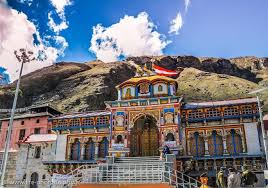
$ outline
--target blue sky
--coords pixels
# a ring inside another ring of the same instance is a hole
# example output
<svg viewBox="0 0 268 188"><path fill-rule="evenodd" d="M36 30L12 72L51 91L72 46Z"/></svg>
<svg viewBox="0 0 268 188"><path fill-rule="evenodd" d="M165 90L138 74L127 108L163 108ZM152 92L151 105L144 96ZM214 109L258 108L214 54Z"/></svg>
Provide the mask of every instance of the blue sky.
<svg viewBox="0 0 268 188"><path fill-rule="evenodd" d="M266 45L268 42L268 10L268 0L258 0L254 1L250 0L192 0L186 14L184 10L184 1L180 0L115 0L117 1L109 0L104 1L96 0L85 1L81 0L74 0L71 5L65 8L66 19L69 23L69 28L60 33L68 41L69 46L65 51L65 56L58 59L60 60L73 61L85 61L96 58L93 54L88 51L90 44L89 42L92 35L92 27L100 23L106 27L116 23L125 15L136 16L143 11L147 12L151 20L157 27L158 32L165 35L172 41L164 50L164 54L179 55L214 56L219 57L230 57L251 55L260 56L267 56L268 52ZM47 23L47 13L53 8L49 1L39 0L33 0L32 5L28 7L27 3L19 3L21 1L11 0L7 3L13 8L23 12L38 26L41 35L49 34ZM169 24L179 11L183 12L184 18L184 23L179 35L169 35L168 30Z"/></svg>
<svg viewBox="0 0 268 188"><path fill-rule="evenodd" d="M59 0L7 0L7 8L16 10L26 15L28 24L33 23L43 46L48 46L54 49L59 50L52 61L73 61L82 62L95 59L114 60L114 58L123 57L134 55L157 55L161 54L172 55L182 55L205 56L222 57L227 58L241 56L251 56L266 57L268 53L268 49L266 45L268 42L268 0L262 0L157 0L60 0L64 3L59 6ZM170 32L171 23L179 14L181 19L175 32ZM96 39L92 44L93 30L98 24L102 24L95 32ZM146 36L147 41L139 42L139 36ZM135 30L136 27L141 28L147 24L149 27L143 30L139 29ZM49 26L49 22L52 18L55 26ZM135 28L129 30L125 29L132 26ZM62 23L62 28L55 28ZM186 3L189 3L187 10L185 9ZM120 19L124 20L120 24ZM8 70L8 67L2 66ZM148 41L152 44L148 45Z"/></svg>

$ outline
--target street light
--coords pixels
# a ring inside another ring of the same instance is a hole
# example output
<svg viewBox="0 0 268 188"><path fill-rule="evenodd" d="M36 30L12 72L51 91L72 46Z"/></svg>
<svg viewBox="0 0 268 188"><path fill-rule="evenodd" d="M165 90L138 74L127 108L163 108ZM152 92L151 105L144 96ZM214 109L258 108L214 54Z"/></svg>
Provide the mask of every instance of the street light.
<svg viewBox="0 0 268 188"><path fill-rule="evenodd" d="M267 151L268 153L267 144L267 138L264 127L263 116L262 112L260 99L259 97L259 93L264 92L262 91L268 90L268 87L264 87L266 88L262 88L254 91L252 91L247 94L256 94L258 105L259 112L260 118L261 127L262 131L263 141L264 148L266 160L266 168L268 168L268 155Z"/></svg>
<svg viewBox="0 0 268 188"><path fill-rule="evenodd" d="M17 59L21 64L19 76L16 87L15 95L11 112L11 114L8 129L5 145L4 150L4 157L2 162L1 171L2 169L1 177L0 188L3 188L4 186L4 180L6 169L8 158L8 153L10 142L11 135L13 126L13 123L15 112L18 96L21 78L22 73L24 64L27 63L28 63L34 60L39 60L43 61L44 59L39 58L40 54L39 53L38 58L32 57L34 53L31 51L21 48L20 50L19 48L19 53L16 49L14 52L14 56L15 55Z"/></svg>

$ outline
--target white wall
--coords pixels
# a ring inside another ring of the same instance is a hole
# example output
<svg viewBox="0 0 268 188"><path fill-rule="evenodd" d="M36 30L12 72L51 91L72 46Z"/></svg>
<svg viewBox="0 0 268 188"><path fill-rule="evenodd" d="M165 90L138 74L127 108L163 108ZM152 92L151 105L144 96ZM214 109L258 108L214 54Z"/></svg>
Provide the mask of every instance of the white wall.
<svg viewBox="0 0 268 188"><path fill-rule="evenodd" d="M249 155L259 154L261 153L260 149L259 138L257 128L257 123L255 122L253 123L244 123L244 127L245 131L246 141L248 152Z"/></svg>
<svg viewBox="0 0 268 188"><path fill-rule="evenodd" d="M56 161L65 161L66 149L67 139L67 135L65 134L61 134L63 135L57 135L56 151Z"/></svg>

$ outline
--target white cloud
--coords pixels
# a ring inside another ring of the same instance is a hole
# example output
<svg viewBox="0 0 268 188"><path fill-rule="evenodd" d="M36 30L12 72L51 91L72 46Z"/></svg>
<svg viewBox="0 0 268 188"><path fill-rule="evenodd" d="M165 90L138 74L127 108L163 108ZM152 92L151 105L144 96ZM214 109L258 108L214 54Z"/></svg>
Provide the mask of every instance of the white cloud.
<svg viewBox="0 0 268 188"><path fill-rule="evenodd" d="M56 11L59 15L62 19L64 16L64 11L65 7L72 4L70 0L50 0L51 4L55 7Z"/></svg>
<svg viewBox="0 0 268 188"><path fill-rule="evenodd" d="M29 73L40 68L52 65L56 60L58 56L59 52L56 48L47 46L43 43L37 30L34 24L28 20L26 15L17 11L13 9L9 8L2 4L0 4L0 45L1 43L0 50L0 66L6 69L10 77L11 81L14 81L18 76L18 71L20 64L15 57L13 51L22 48L26 48L33 51L36 55L39 50L44 50L48 58L43 62L39 62L35 61L25 64L23 74ZM36 34L37 38L40 43L39 45L33 45L34 39L33 34Z"/></svg>
<svg viewBox="0 0 268 188"><path fill-rule="evenodd" d="M169 32L170 34L174 34L178 35L179 34L179 30L181 29L183 25L183 21L181 13L179 12L176 17L176 18L173 19L170 23Z"/></svg>
<svg viewBox="0 0 268 188"><path fill-rule="evenodd" d="M191 4L191 1L189 0L184 0L185 6L185 12L187 12L190 4Z"/></svg>
<svg viewBox="0 0 268 188"><path fill-rule="evenodd" d="M137 17L125 15L119 22L110 26L106 28L99 24L93 28L93 34L91 40L91 45L89 50L96 54L97 59L101 60L105 62L109 62L116 61L121 55L126 56L131 56L154 55L160 55L164 52L161 51L171 42L165 40L163 35L154 30L156 25L149 21L147 12L141 12Z"/></svg>
<svg viewBox="0 0 268 188"><path fill-rule="evenodd" d="M67 47L68 47L68 43L64 37L60 36L55 36L54 39L56 43L56 44L58 47L58 53L60 56L64 56L65 55L64 52Z"/></svg>
<svg viewBox="0 0 268 188"><path fill-rule="evenodd" d="M48 21L49 19L48 25L50 28L51 29L56 33L59 34L59 32L68 28L68 25L65 19L65 16L64 18L61 22L60 24L56 24L53 19L52 16L52 12L49 12L48 15Z"/></svg>

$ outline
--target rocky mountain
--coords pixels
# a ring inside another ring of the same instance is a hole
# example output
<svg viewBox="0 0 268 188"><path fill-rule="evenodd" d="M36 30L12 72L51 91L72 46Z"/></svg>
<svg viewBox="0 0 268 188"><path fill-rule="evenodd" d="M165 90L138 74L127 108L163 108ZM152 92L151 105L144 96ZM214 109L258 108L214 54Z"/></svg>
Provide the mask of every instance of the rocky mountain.
<svg viewBox="0 0 268 188"><path fill-rule="evenodd" d="M36 71L22 77L21 88L18 103L18 107L30 106L34 104L49 103L53 105L63 112L72 112L105 109L104 101L116 100L117 94L115 86L135 75L137 66L142 67L149 62L153 62L156 64L169 69L176 69L182 73L176 78L179 86L178 94L183 95L187 101L223 100L233 98L249 97L248 92L268 84L268 58L242 57L229 59L215 58L201 58L190 56L155 56L151 57L148 56L144 57L134 57L128 58L123 62L104 63L100 61L96 61L84 63L71 63L62 62ZM11 108L16 82L5 86L0 86L0 109L5 108ZM268 111L268 90L261 95L264 102L266 111Z"/></svg>

